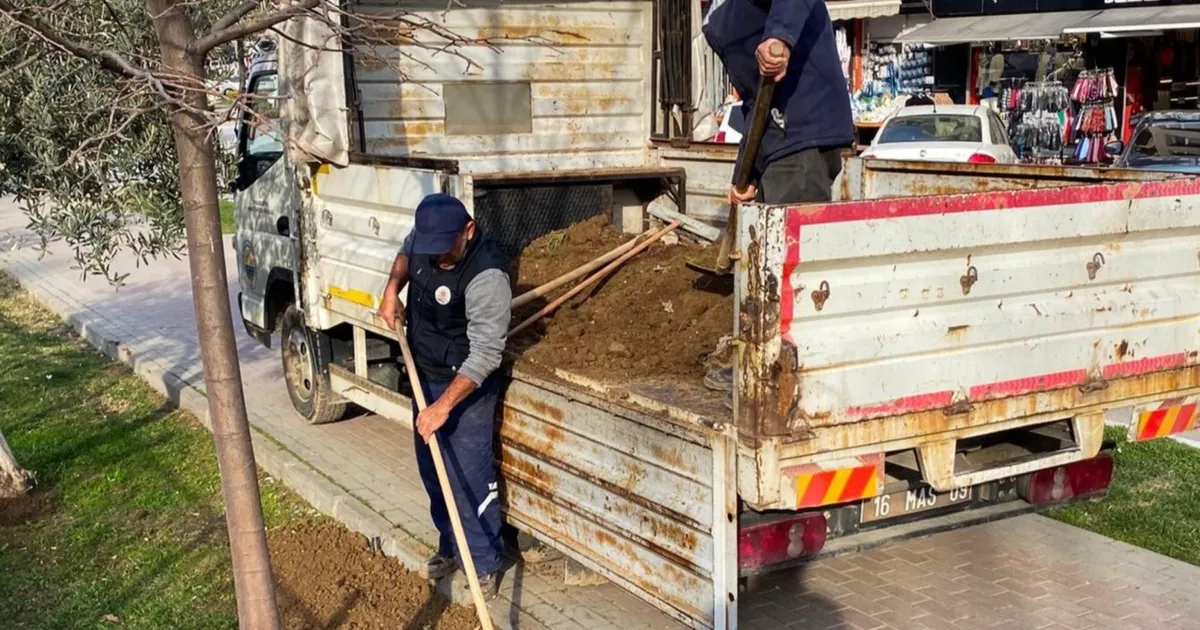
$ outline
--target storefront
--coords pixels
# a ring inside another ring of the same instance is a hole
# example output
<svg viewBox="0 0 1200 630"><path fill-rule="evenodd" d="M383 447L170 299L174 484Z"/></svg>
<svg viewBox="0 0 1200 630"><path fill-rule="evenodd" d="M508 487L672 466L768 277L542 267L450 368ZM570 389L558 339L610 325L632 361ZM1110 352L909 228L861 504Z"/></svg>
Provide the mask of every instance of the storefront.
<svg viewBox="0 0 1200 630"><path fill-rule="evenodd" d="M1020 3L934 0L934 14L953 15L907 30L896 38L903 43L941 48L965 47L967 56L967 103L983 102L1003 112L1014 150L1027 162L1096 164L1108 161L1102 146L1115 139L1128 140L1134 115L1145 110L1196 109L1200 101L1200 71L1194 30L1200 26L1200 3L1163 6L1119 6L1107 0L1046 0ZM1019 4L1040 11L1047 7L1081 9L1043 13L1001 13ZM963 15L976 6L977 14Z"/></svg>

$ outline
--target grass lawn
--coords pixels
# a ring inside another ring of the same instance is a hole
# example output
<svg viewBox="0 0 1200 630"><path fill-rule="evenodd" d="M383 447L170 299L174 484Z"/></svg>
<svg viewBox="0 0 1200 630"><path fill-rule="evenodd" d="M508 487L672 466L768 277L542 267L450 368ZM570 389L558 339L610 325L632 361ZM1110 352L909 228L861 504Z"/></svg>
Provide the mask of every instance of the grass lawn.
<svg viewBox="0 0 1200 630"><path fill-rule="evenodd" d="M219 201L221 225L221 230L222 234L232 234L236 232L236 227L234 215L234 202L230 200L222 200Z"/></svg>
<svg viewBox="0 0 1200 630"><path fill-rule="evenodd" d="M20 510L0 506L0 627L58 629L115 627L148 629L233 628L236 622L229 554L214 446L209 434L185 413L174 408L127 369L114 364L70 334L64 324L21 291L13 280L0 274L0 426L23 467L36 472L36 489ZM269 479L262 480L264 508L269 526L291 523L312 514L308 506Z"/></svg>
<svg viewBox="0 0 1200 630"><path fill-rule="evenodd" d="M1052 513L1052 517L1079 527L1196 565L1200 565L1200 480L1200 450L1166 439L1140 443L1126 442L1124 428L1109 428L1106 437L1117 440L1119 446L1115 454L1115 477L1109 496L1100 502L1075 505Z"/></svg>

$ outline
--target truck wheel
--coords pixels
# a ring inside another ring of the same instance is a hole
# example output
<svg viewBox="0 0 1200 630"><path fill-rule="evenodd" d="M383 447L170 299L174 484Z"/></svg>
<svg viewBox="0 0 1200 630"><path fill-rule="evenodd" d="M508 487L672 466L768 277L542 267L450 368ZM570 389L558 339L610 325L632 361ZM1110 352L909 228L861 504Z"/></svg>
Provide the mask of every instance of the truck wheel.
<svg viewBox="0 0 1200 630"><path fill-rule="evenodd" d="M285 312L282 318L282 360L287 388L293 407L311 424L317 425L337 421L343 417L347 403L332 392L328 374L319 369L314 343L317 334L305 325L300 311L292 304Z"/></svg>

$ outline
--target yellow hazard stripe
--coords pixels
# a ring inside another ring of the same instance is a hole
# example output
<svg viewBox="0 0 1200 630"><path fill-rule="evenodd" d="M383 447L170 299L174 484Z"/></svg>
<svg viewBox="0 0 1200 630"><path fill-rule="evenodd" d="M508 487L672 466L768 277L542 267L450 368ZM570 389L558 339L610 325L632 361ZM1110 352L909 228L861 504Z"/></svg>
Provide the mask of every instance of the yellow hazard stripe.
<svg viewBox="0 0 1200 630"><path fill-rule="evenodd" d="M1168 409L1162 422L1159 427L1155 437L1165 437L1171 433L1182 407L1176 406Z"/></svg>
<svg viewBox="0 0 1200 630"><path fill-rule="evenodd" d="M368 308L372 308L376 305L374 296L366 292L355 289L348 289L334 286L330 286L328 290L330 295Z"/></svg>

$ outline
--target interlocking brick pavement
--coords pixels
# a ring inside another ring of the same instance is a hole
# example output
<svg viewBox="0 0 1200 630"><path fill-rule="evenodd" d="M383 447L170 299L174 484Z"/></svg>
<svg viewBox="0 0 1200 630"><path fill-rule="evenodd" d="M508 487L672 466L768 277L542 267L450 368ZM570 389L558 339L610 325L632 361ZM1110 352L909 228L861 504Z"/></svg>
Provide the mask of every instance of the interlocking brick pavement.
<svg viewBox="0 0 1200 630"><path fill-rule="evenodd" d="M948 532L823 561L757 581L741 596L740 620L744 628L832 629L836 630L976 628L1069 629L1098 628L1200 628L1200 569L1041 517L1029 516ZM411 432L401 424L373 415L318 427L309 426L294 414L284 388L277 350L266 350L239 332L239 351L259 463L322 510L368 536L381 538L384 551L412 565L431 549L435 538L427 514L428 503L413 464ZM136 271L128 258L118 262L132 272L127 286L117 291L95 278L83 283L63 245L52 246L53 255L39 259L23 229L24 219L9 200L0 200L0 266L102 350L131 364L140 375L204 421L203 377L196 340L186 261L162 260ZM552 630L674 628L683 626L615 586L569 587L551 575L518 567L505 579L504 597L491 611L499 626ZM230 264L231 294L236 297L236 270Z"/></svg>

